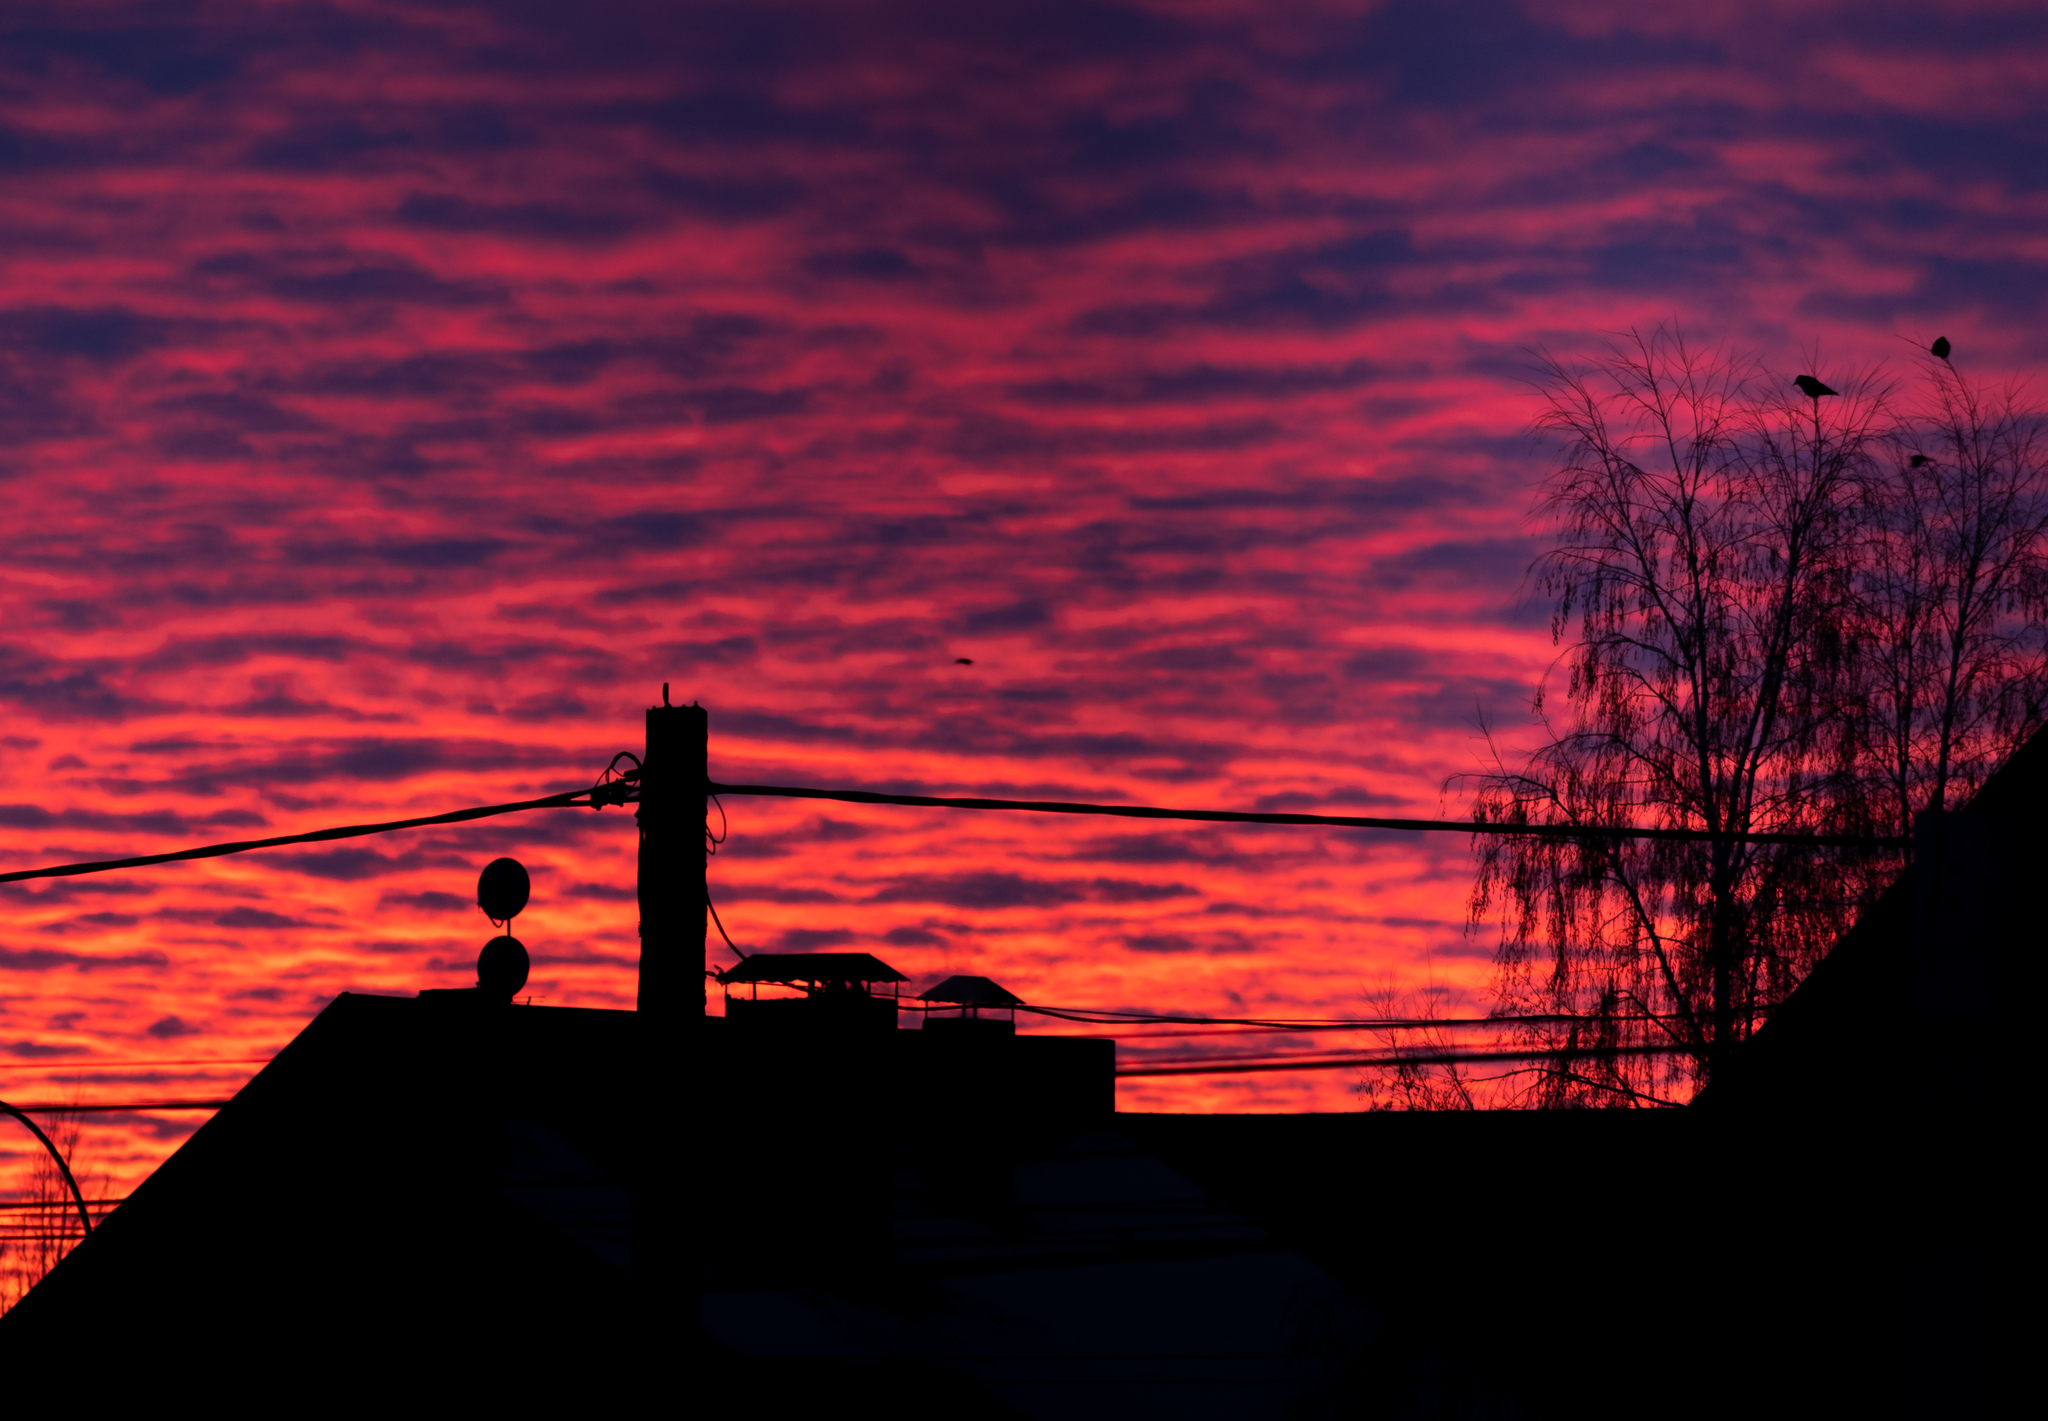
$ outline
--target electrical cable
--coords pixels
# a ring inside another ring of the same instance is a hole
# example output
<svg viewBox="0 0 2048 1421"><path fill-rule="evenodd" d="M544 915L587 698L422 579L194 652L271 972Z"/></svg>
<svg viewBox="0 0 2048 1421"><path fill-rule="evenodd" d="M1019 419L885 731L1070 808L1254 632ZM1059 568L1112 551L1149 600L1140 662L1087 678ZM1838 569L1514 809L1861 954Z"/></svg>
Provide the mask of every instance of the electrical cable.
<svg viewBox="0 0 2048 1421"><path fill-rule="evenodd" d="M707 884L705 899L707 908L710 912L713 921L717 926L720 935L729 949L744 962L749 955L740 949L732 941L723 924L711 899Z"/></svg>
<svg viewBox="0 0 2048 1421"><path fill-rule="evenodd" d="M634 802L644 766L632 752L618 752L590 788L513 803L462 809L435 815L372 824L342 826L256 840L230 842L165 853L0 873L0 884L43 878L65 877L237 854L261 849L305 843L324 842L444 824L453 824L529 810L563 807L588 807L594 810ZM630 772L616 773L620 760L631 760L634 767Z"/></svg>
<svg viewBox="0 0 2048 1421"><path fill-rule="evenodd" d="M1911 838L1897 837L1765 832L1728 833L1705 830L1603 825L1522 824L1491 821L1459 821L1204 810L1059 801L1025 801L985 798L937 797L766 785L735 785L709 781L707 792L866 804L1083 815L1209 822L1462 833L1571 839L1636 839L1873 848L1912 848Z"/></svg>
<svg viewBox="0 0 2048 1421"><path fill-rule="evenodd" d="M1257 813L1067 802L935 797L761 785L731 785L707 781L707 795L734 794L886 805L1016 811L1207 822L1507 835L1572 839L1607 838L1783 844L1841 847L1910 849L1911 838L1759 832L1732 834L1701 830L1607 826L1586 826ZM636 801L639 770L582 789L520 802L462 809L440 814L372 824L353 825L127 858L57 865L0 873L0 884L81 875L217 857L282 846L333 841L548 808L585 807L597 809Z"/></svg>
<svg viewBox="0 0 2048 1421"><path fill-rule="evenodd" d="M1210 1064L1142 1066L1116 1069L1117 1078L1256 1073L1295 1070L1313 1070L1541 1059L1578 1060L1593 1056L1679 1054L1684 1048L1668 1045L1610 1047L1599 1050L1562 1051L1548 1048L1421 1052L1373 1057L1361 1056L1340 1060L1277 1061L1272 1059L1236 1060L1222 1059Z"/></svg>
<svg viewBox="0 0 2048 1421"><path fill-rule="evenodd" d="M1605 1022L1628 1023L1686 1019L1688 1014L1646 1014L1598 1016L1553 1013L1467 1018L1358 1019L1260 1019L1158 1014L1101 1009L1044 1006L1018 1003L1014 1009L1076 1023L1100 1025L1149 1024L1239 1026L1278 1031L1376 1030L1479 1027L1512 1024L1571 1024Z"/></svg>
<svg viewBox="0 0 2048 1421"><path fill-rule="evenodd" d="M4 1073L32 1072L77 1069L82 1073L101 1074L173 1066L224 1066L268 1063L275 1055L274 1050L271 1055L245 1058L193 1058L128 1060L108 1058L62 1058L7 1062Z"/></svg>
<svg viewBox="0 0 2048 1421"><path fill-rule="evenodd" d="M325 842L435 825L460 823L506 814L546 808L600 806L593 799L595 790L585 789L514 803L470 808L434 815L374 824L344 826L255 840L224 843L171 852L102 861L78 863L0 873L0 884L43 878L67 877L184 861L219 857L286 845Z"/></svg>
<svg viewBox="0 0 2048 1421"><path fill-rule="evenodd" d="M228 1099L210 1100L172 1100L81 1104L57 1103L10 1106L0 1102L0 1111L18 1116L113 1113L133 1111L160 1111L217 1110L231 1103Z"/></svg>
<svg viewBox="0 0 2048 1421"><path fill-rule="evenodd" d="M1335 1064L1344 1065L1379 1059L1376 1055L1361 1055L1361 1052L1383 1052L1397 1048L1367 1048L1330 1049L1294 1052L1272 1051L1214 1055L1196 1054L1181 1055L1134 1053L1126 1058L1131 1067L1169 1067L1206 1065L1219 1062L1230 1064L1246 1063L1265 1064L1301 1063L1307 1065ZM1120 1057L1134 1043L1121 1039L1117 1043ZM1399 1065L1406 1057L1388 1056L1386 1061Z"/></svg>

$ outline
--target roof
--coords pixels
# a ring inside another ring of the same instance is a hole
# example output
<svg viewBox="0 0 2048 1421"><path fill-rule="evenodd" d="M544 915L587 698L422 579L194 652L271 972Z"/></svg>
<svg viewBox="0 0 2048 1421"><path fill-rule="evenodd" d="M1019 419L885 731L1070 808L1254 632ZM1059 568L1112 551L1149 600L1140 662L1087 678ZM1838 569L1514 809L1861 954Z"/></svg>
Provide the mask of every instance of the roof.
<svg viewBox="0 0 2048 1421"><path fill-rule="evenodd" d="M921 994L921 999L928 1002L979 1006L983 1005L1005 1007L1021 1005L1023 1001L990 979L980 976L957 975L948 978Z"/></svg>
<svg viewBox="0 0 2048 1421"><path fill-rule="evenodd" d="M904 982L909 978L867 953L827 953L785 954L755 953L721 975L722 982L795 984L837 982L841 983Z"/></svg>
<svg viewBox="0 0 2048 1421"><path fill-rule="evenodd" d="M1931 955L1948 932L1989 944L2008 944L2036 929L2032 865L2048 852L2048 832L2038 808L2048 797L2048 727L2020 745L1963 806L1951 812L1946 851L1939 842L1918 846L1919 866L1910 863L1733 1057L1727 1070L1692 1099L1694 1109L1858 1110L1893 1116L1903 1095L1937 1078L1926 1060L1894 1053L1878 1053L1888 1064L1877 1069L1872 1055L1873 1023L1888 1023L1887 1031L1928 1020ZM1963 1032L1963 1041L1927 1051L1950 1062L1967 1060L2003 1034L1988 1017L2034 995L2014 978L2010 958L1965 956L1947 970L1965 972L1962 998L1987 1015ZM1969 884L1968 903L1951 900L1935 913L1927 877L1929 853L1939 856L1956 889Z"/></svg>
<svg viewBox="0 0 2048 1421"><path fill-rule="evenodd" d="M153 1377L229 1337L234 1360L223 1360L207 1383L229 1395L278 1395L277 1374L304 1389L340 1370L365 1386L380 1375L371 1359L404 1357L407 1373L472 1386L478 1356L515 1357L504 1371L545 1388L553 1376L585 1386L580 1349L612 1347L637 1324L630 1266L634 1204L626 1186L644 1130L634 1111L640 1023L635 1012L488 1004L454 992L409 999L342 993L0 1321L0 1360L81 1367L115 1356L138 1377ZM521 1339L546 1339L531 1359Z"/></svg>

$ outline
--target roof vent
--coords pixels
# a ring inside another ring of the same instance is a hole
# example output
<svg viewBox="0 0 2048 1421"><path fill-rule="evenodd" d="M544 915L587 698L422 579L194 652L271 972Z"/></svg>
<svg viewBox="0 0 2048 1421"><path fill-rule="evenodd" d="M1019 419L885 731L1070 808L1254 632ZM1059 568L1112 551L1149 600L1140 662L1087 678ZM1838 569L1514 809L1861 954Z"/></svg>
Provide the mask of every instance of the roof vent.
<svg viewBox="0 0 2048 1421"><path fill-rule="evenodd" d="M1015 1028L1015 1008L1022 1004L1022 1000L987 977L958 975L946 979L923 993L920 998L925 1004L924 1029L991 1031L1013 1035Z"/></svg>

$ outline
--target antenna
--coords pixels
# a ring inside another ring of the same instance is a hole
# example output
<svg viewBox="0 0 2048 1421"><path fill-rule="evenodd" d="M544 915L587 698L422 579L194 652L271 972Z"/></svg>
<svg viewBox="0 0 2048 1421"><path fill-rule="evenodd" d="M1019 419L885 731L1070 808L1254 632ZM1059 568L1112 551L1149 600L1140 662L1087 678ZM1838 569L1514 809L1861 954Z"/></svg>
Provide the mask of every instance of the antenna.
<svg viewBox="0 0 2048 1421"><path fill-rule="evenodd" d="M486 944L477 960L477 988L488 997L508 1002L527 983L531 961L525 948L509 931L511 922L530 901L531 883L527 870L515 859L503 856L487 864L478 878L477 905L495 925L507 930Z"/></svg>
<svg viewBox="0 0 2048 1421"><path fill-rule="evenodd" d="M507 926L529 903L531 888L530 876L522 864L510 857L501 857L488 863L480 874L477 889L477 905L495 925Z"/></svg>

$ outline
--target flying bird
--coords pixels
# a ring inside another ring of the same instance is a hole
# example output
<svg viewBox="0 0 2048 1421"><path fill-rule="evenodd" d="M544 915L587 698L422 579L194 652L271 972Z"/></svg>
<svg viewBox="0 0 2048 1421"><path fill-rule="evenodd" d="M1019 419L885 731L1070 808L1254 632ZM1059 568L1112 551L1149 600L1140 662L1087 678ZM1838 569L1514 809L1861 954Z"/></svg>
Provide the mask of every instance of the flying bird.
<svg viewBox="0 0 2048 1421"><path fill-rule="evenodd" d="M974 664L971 658L960 657L955 659L954 664L965 666Z"/></svg>
<svg viewBox="0 0 2048 1421"><path fill-rule="evenodd" d="M1816 400L1823 396L1834 396L1839 393L1808 374L1795 377L1794 383L1805 395Z"/></svg>
<svg viewBox="0 0 2048 1421"><path fill-rule="evenodd" d="M1949 357L1952 349L1951 344L1946 337L1938 337L1932 344L1930 348L1931 353L1937 358L1946 361Z"/></svg>

